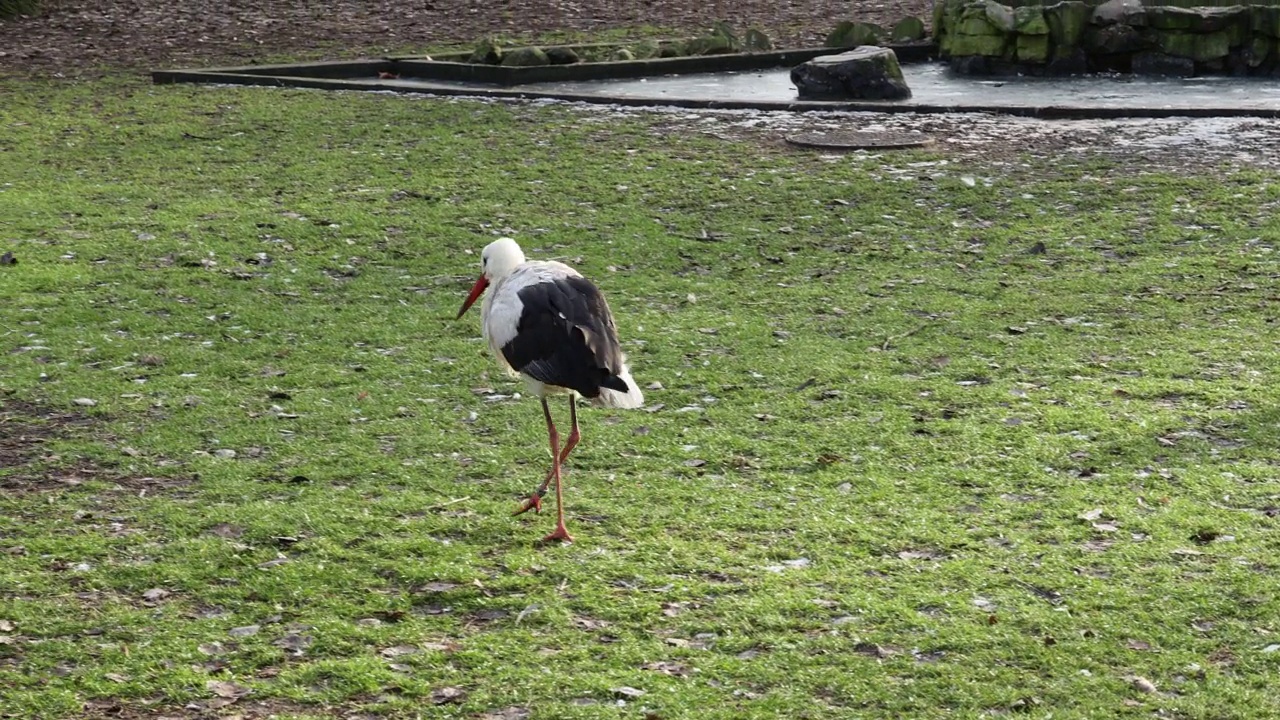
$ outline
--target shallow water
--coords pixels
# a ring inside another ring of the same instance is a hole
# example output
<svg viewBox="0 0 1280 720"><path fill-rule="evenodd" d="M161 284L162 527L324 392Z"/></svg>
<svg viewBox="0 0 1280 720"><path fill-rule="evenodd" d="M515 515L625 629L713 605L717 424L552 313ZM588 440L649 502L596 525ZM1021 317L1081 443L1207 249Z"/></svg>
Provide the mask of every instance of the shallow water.
<svg viewBox="0 0 1280 720"><path fill-rule="evenodd" d="M914 95L903 104L944 105L953 104L1034 107L1059 105L1081 107L1124 108L1148 107L1163 108L1221 108L1280 109L1280 81L1257 78L1208 77L1183 79L1118 77L1042 78L975 78L956 75L939 62L903 65L904 76ZM519 86L521 90L599 95L660 100L679 99L792 102L799 99L786 67L775 70L676 75L633 79L540 83Z"/></svg>

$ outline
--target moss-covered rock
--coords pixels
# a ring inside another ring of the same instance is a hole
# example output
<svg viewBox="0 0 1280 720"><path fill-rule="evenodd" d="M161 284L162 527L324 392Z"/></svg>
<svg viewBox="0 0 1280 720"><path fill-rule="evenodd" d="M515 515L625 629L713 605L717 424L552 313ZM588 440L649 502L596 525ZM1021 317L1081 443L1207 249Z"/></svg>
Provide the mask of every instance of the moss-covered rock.
<svg viewBox="0 0 1280 720"><path fill-rule="evenodd" d="M1050 53L1049 37L1041 33L1040 35L1017 35L1015 43L1015 57L1018 62L1038 64L1043 64L1048 61Z"/></svg>
<svg viewBox="0 0 1280 720"><path fill-rule="evenodd" d="M1250 12L1250 26L1253 33L1273 38L1280 38L1280 6L1268 6L1254 5L1249 8Z"/></svg>
<svg viewBox="0 0 1280 720"><path fill-rule="evenodd" d="M631 49L625 48L619 48L614 50L609 57L609 61L614 62L619 62L632 61L636 59L636 56Z"/></svg>
<svg viewBox="0 0 1280 720"><path fill-rule="evenodd" d="M636 43L629 48L635 59L649 59L659 57L662 48L657 40L647 39Z"/></svg>
<svg viewBox="0 0 1280 720"><path fill-rule="evenodd" d="M720 20L713 23L711 30L711 35L715 37L719 37L724 39L733 52L741 51L742 45L741 41L738 37L730 24L725 20Z"/></svg>
<svg viewBox="0 0 1280 720"><path fill-rule="evenodd" d="M984 4L984 9L988 22L994 27L1002 32L1009 33L1015 31L1015 21L1013 9L994 0L987 0Z"/></svg>
<svg viewBox="0 0 1280 720"><path fill-rule="evenodd" d="M774 49L774 45L771 39L763 30L756 28L749 28L745 34L743 41L743 45L744 49L750 52L766 52Z"/></svg>
<svg viewBox="0 0 1280 720"><path fill-rule="evenodd" d="M1162 51L1170 56L1189 58L1198 62L1206 62L1227 57L1230 51L1229 34L1225 31L1210 33L1191 33L1162 31L1157 34L1158 43Z"/></svg>
<svg viewBox="0 0 1280 720"><path fill-rule="evenodd" d="M1042 6L1021 6L1014 10L1015 31L1021 35L1048 35L1050 31Z"/></svg>
<svg viewBox="0 0 1280 720"><path fill-rule="evenodd" d="M548 65L550 61L547 55L540 47L523 47L506 51L502 56L501 65L515 67L532 67Z"/></svg>
<svg viewBox="0 0 1280 720"><path fill-rule="evenodd" d="M687 52L685 45L679 42L661 43L658 57L663 58L671 58L685 56Z"/></svg>
<svg viewBox="0 0 1280 720"><path fill-rule="evenodd" d="M732 53L736 50L728 38L716 35L711 35L692 39L684 45L684 55L707 55Z"/></svg>
<svg viewBox="0 0 1280 720"><path fill-rule="evenodd" d="M1277 44L1274 39L1259 35L1252 38L1250 42L1246 45L1242 53L1242 59L1249 68L1258 68L1265 63L1275 50Z"/></svg>
<svg viewBox="0 0 1280 720"><path fill-rule="evenodd" d="M889 34L891 41L896 42L913 42L921 40L926 37L926 29L922 20L913 16L909 16L904 18L894 25Z"/></svg>
<svg viewBox="0 0 1280 720"><path fill-rule="evenodd" d="M883 28L873 23L842 21L827 37L825 43L827 47L845 48L867 45L879 45L884 42L886 34Z"/></svg>
<svg viewBox="0 0 1280 720"><path fill-rule="evenodd" d="M1087 4L1079 0L1070 0L1045 7L1043 13L1050 32L1051 43L1056 47L1076 47L1081 43L1090 17L1090 10Z"/></svg>
<svg viewBox="0 0 1280 720"><path fill-rule="evenodd" d="M501 64L503 57L503 51L494 38L483 38L477 42L473 51L467 61L471 63L484 64Z"/></svg>
<svg viewBox="0 0 1280 720"><path fill-rule="evenodd" d="M998 57L1003 56L1009 45L1007 36L1002 35L956 35L950 40L951 54L954 57L981 56L988 57Z"/></svg>
<svg viewBox="0 0 1280 720"><path fill-rule="evenodd" d="M896 100L910 98L911 92L904 79L896 55L891 49L869 46L862 47L838 54L818 57L794 67L791 72L791 81L796 86L801 99L837 100L842 99Z"/></svg>
<svg viewBox="0 0 1280 720"><path fill-rule="evenodd" d="M986 11L985 4L976 3L968 5L964 8L954 31L956 35L971 35L976 36L980 35L1003 36L1004 32L990 21Z"/></svg>
<svg viewBox="0 0 1280 720"><path fill-rule="evenodd" d="M566 47L553 47L545 50L546 55L550 64L555 65L563 65L574 64L580 62L581 58L573 49Z"/></svg>

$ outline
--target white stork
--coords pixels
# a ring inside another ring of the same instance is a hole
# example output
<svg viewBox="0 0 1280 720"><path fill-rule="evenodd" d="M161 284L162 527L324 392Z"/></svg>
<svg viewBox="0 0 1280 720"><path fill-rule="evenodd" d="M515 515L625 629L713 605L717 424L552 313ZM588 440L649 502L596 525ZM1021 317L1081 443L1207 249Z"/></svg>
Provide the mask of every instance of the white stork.
<svg viewBox="0 0 1280 720"><path fill-rule="evenodd" d="M541 509L541 500L553 478L556 484L557 526L543 541L572 541L564 522L561 465L580 440L575 404L577 395L590 399L597 406L634 409L643 405L643 395L632 377L620 346L608 304L599 289L570 266L555 261L527 261L517 242L503 237L486 246L481 254L483 272L470 291L457 315L459 319L490 285L492 289L481 306L483 335L498 362L508 373L526 380L530 393L540 398L548 431L553 465L545 480L514 514ZM572 430L562 449L547 401L548 394L568 393Z"/></svg>

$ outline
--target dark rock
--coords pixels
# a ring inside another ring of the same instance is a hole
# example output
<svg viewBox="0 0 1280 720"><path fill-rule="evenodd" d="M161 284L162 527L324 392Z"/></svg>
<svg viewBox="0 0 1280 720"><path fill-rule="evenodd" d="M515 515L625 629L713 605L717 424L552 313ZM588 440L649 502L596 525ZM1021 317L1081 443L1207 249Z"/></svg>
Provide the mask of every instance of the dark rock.
<svg viewBox="0 0 1280 720"><path fill-rule="evenodd" d="M911 92L906 84L894 51L886 48L865 46L836 55L822 56L796 66L791 71L791 82L796 85L800 99L898 100L910 98Z"/></svg>
<svg viewBox="0 0 1280 720"><path fill-rule="evenodd" d="M1101 27L1089 27L1085 34L1085 48L1093 52L1106 55L1137 52L1147 49L1149 44L1138 30L1128 25L1118 24L1114 24Z"/></svg>
<svg viewBox="0 0 1280 720"><path fill-rule="evenodd" d="M979 76L990 75L992 72L991 62L987 56L975 55L969 56L953 56L950 60L950 68L957 74L969 76Z"/></svg>
<svg viewBox="0 0 1280 720"><path fill-rule="evenodd" d="M1107 0L1093 11L1091 20L1093 24L1105 27L1120 24L1136 27L1146 26L1147 22L1147 13L1146 9L1139 0Z"/></svg>
<svg viewBox="0 0 1280 720"><path fill-rule="evenodd" d="M1183 57L1178 57L1156 52L1137 53L1133 58L1131 69L1134 74L1147 76L1190 77L1195 76L1195 64L1193 60Z"/></svg>
<svg viewBox="0 0 1280 720"><path fill-rule="evenodd" d="M1250 28L1256 34L1263 35L1273 38L1280 38L1280 6L1272 6L1252 5L1250 9Z"/></svg>
<svg viewBox="0 0 1280 720"><path fill-rule="evenodd" d="M546 49L545 53L550 64L555 65L565 65L577 63L582 60L575 51L570 48L564 47L554 47Z"/></svg>
<svg viewBox="0 0 1280 720"><path fill-rule="evenodd" d="M1087 53L1081 48L1059 49L1046 67L1046 74L1057 76L1083 75L1089 71L1088 58Z"/></svg>

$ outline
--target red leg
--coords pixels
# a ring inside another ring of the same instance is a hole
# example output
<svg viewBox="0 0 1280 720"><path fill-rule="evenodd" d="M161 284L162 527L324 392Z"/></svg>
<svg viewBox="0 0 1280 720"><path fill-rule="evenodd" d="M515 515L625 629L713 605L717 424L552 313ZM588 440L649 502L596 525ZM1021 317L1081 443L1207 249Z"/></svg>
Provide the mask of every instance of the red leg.
<svg viewBox="0 0 1280 720"><path fill-rule="evenodd" d="M554 475L554 470L548 472L544 480L538 488L512 515L519 515L531 509L540 513L541 505L541 500L545 495ZM580 438L579 426L576 416L576 400L571 395L570 400L571 421L572 425L571 433L559 455L559 461L561 466L578 443Z"/></svg>
<svg viewBox="0 0 1280 720"><path fill-rule="evenodd" d="M548 429L553 461L552 473L555 481L557 504L557 525L554 531L543 538L544 542L549 541L573 541L572 536L568 532L564 523L563 500L563 486L561 471L558 438L546 400L542 398L542 405Z"/></svg>

